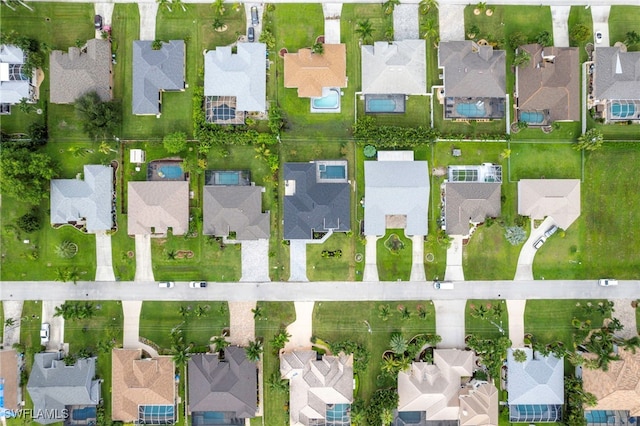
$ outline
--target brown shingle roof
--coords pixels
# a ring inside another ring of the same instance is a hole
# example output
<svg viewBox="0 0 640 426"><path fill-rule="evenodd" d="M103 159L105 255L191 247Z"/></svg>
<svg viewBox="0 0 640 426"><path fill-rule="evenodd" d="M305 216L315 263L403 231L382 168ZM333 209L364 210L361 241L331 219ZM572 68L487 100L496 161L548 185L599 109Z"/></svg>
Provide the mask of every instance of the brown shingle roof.
<svg viewBox="0 0 640 426"><path fill-rule="evenodd" d="M170 356L162 356L154 358L141 359L142 351L138 350L114 349L112 355L112 419L125 422L133 422L138 420L138 405L175 405L175 381L174 376L175 366Z"/></svg>
<svg viewBox="0 0 640 426"><path fill-rule="evenodd" d="M582 374L584 391L591 393L597 397L597 406L584 408L590 410L629 410L631 416L640 416L640 351L633 352L618 348L618 354L621 359L617 361L610 361L608 371L596 370L584 368Z"/></svg>
<svg viewBox="0 0 640 426"><path fill-rule="evenodd" d="M323 54L312 54L311 49L305 48L300 50L296 53L287 53L284 57L284 86L287 88L298 88L298 97L318 97L322 96L322 87L347 87L346 66L346 44L325 44Z"/></svg>
<svg viewBox="0 0 640 426"><path fill-rule="evenodd" d="M16 350L4 350L0 352L0 378L4 379L4 408L11 410L14 410L18 408L17 403L17 395L19 382L18 377L18 356Z"/></svg>
<svg viewBox="0 0 640 426"><path fill-rule="evenodd" d="M173 235L183 235L187 232L189 224L189 183L185 181L152 181L144 182L128 182L128 235L140 235L151 234L154 227L154 234L166 234L168 228L172 228Z"/></svg>
<svg viewBox="0 0 640 426"><path fill-rule="evenodd" d="M580 98L579 89L580 73L578 48L560 47L544 47L538 44L530 44L519 47L520 50L528 52L531 58L529 64L518 68L517 73L518 109L527 111L549 110L550 119L554 121L563 120L576 121L580 120Z"/></svg>

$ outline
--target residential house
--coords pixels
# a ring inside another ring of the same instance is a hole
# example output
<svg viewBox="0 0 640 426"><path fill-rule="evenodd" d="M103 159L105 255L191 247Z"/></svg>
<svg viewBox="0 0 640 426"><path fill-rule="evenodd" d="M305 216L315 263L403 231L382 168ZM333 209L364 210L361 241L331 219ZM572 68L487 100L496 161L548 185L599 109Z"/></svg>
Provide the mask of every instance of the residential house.
<svg viewBox="0 0 640 426"><path fill-rule="evenodd" d="M428 235L428 211L430 186L428 162L424 161L414 161L413 151L379 151L377 161L368 161L364 162L365 200L364 235L384 236L387 228L403 228L407 236L422 235Z"/></svg>
<svg viewBox="0 0 640 426"><path fill-rule="evenodd" d="M516 67L516 93L514 94L518 120L532 126L547 126L558 121L580 121L580 80L579 51L577 47L546 47L539 44L529 44L519 47L518 51L528 54L532 59L526 64Z"/></svg>
<svg viewBox="0 0 640 426"><path fill-rule="evenodd" d="M379 41L371 45L363 45L361 52L362 76L362 94L390 94L423 95L427 93L426 72L426 44L424 40L404 40L392 42Z"/></svg>
<svg viewBox="0 0 640 426"><path fill-rule="evenodd" d="M402 426L406 425L425 426L434 422L441 424L482 425L498 425L498 398L497 389L490 383L471 380L475 367L475 352L453 349L435 349L432 363L422 362L413 362L409 370L398 372L398 387L399 403L394 426Z"/></svg>
<svg viewBox="0 0 640 426"><path fill-rule="evenodd" d="M0 114L10 114L10 109L12 105L19 104L23 98L28 102L33 103L39 98L36 69L29 75L23 69L25 63L26 57L23 50L13 45L0 45Z"/></svg>
<svg viewBox="0 0 640 426"><path fill-rule="evenodd" d="M314 233L341 232L346 232L350 230L350 194L351 190L347 175L347 161L313 161L305 163L284 163L284 183L285 187L284 208L284 239L288 240L297 239L314 239Z"/></svg>
<svg viewBox="0 0 640 426"><path fill-rule="evenodd" d="M139 235L166 236L169 229L172 230L173 235L183 235L187 233L189 228L189 182L185 181L129 181L128 186L128 235Z"/></svg>
<svg viewBox="0 0 640 426"><path fill-rule="evenodd" d="M163 42L160 49L154 50L154 41L135 40L133 44L133 80L132 103L132 113L136 115L160 115L162 107L162 91L184 91L186 87L185 80L185 45L183 40L174 40Z"/></svg>
<svg viewBox="0 0 640 426"><path fill-rule="evenodd" d="M529 348L521 348L526 354L525 362L519 362L514 359L513 353L515 349L507 349L507 384L509 415L509 422L525 422L529 423L550 422L559 422L562 418L562 407L564 403L564 363L562 358L558 358L553 355L544 356Z"/></svg>
<svg viewBox="0 0 640 426"><path fill-rule="evenodd" d="M312 49L306 48L301 49L296 53L284 53L284 88L297 88L298 98L323 97L323 88L343 88L347 86L346 65L346 44L323 44L323 53L312 53Z"/></svg>
<svg viewBox="0 0 640 426"><path fill-rule="evenodd" d="M280 373L283 378L289 380L289 403L290 425L295 426L301 425L312 426L323 424L350 425L350 410L353 399L354 378L353 373L353 355L340 354L336 356L322 355L310 350L303 350L284 353L280 354Z"/></svg>
<svg viewBox="0 0 640 426"><path fill-rule="evenodd" d="M2 389L0 400L0 419L8 417L13 417L13 411L18 410L19 406L18 402L22 400L21 396L20 375L21 362L18 353L12 349L0 350L0 389Z"/></svg>
<svg viewBox="0 0 640 426"><path fill-rule="evenodd" d="M218 46L215 50L207 51L204 55L205 72L204 81L204 93L208 107L206 112L208 121L223 124L244 124L244 113L249 112L266 112L266 45L262 43L239 43L236 48L238 53L232 53L232 46ZM233 121L238 117L239 122Z"/></svg>
<svg viewBox="0 0 640 426"><path fill-rule="evenodd" d="M84 179L79 176L75 179L52 179L50 183L50 224L55 225L70 223L76 226L84 225L86 232L92 233L100 231L106 231L113 228L115 221L115 193L113 179L113 170L112 166L94 165L83 165Z"/></svg>
<svg viewBox="0 0 640 426"><path fill-rule="evenodd" d="M449 119L487 119L504 118L505 114L506 90L506 51L496 50L490 45L481 45L473 41L451 41L440 42L438 52L438 67L443 69L444 95L444 118Z"/></svg>
<svg viewBox="0 0 640 426"><path fill-rule="evenodd" d="M610 122L634 120L640 120L640 51L627 52L623 45L618 47L597 47L593 54L594 68L592 82L589 92L589 104L596 106L596 116L601 117Z"/></svg>
<svg viewBox="0 0 640 426"><path fill-rule="evenodd" d="M95 409L101 400L100 380L95 380L96 374L96 358L80 358L72 365L66 365L62 352L43 352L34 355L34 360L27 386L27 390L33 402L34 421L43 424L50 424L66 420L67 424L75 424L74 420L80 416L74 416L74 412L82 413L83 424L95 419L96 413Z"/></svg>
<svg viewBox="0 0 640 426"><path fill-rule="evenodd" d="M583 391L593 394L597 400L597 405L585 407L586 420L589 425L602 424L633 424L632 419L640 417L640 351L625 350L619 347L617 353L619 360L611 360L607 370L582 368Z"/></svg>
<svg viewBox="0 0 640 426"><path fill-rule="evenodd" d="M147 424L173 424L176 420L176 395L175 364L170 356L163 356L148 358L142 358L142 349L112 349L112 420L126 423Z"/></svg>
<svg viewBox="0 0 640 426"><path fill-rule="evenodd" d="M528 216L532 219L541 220L548 216L552 217L558 227L566 230L580 215L581 210L580 189L580 179L523 179L518 182L518 214L524 216Z"/></svg>
<svg viewBox="0 0 640 426"><path fill-rule="evenodd" d="M257 186L246 186L204 185L203 234L224 237L228 237L231 232L236 233L236 240L249 240L268 239L270 235L269 213L262 213L262 194L265 188Z"/></svg>
<svg viewBox="0 0 640 426"><path fill-rule="evenodd" d="M448 178L443 185L443 227L448 235L459 235L465 237L470 236L470 228L483 222L488 217L499 217L501 213L501 166L485 163L479 166L448 166Z"/></svg>
<svg viewBox="0 0 640 426"><path fill-rule="evenodd" d="M194 426L207 425L245 425L245 420L256 416L257 406L258 372L256 363L247 359L245 348L231 346L224 349L222 358L217 354L196 354L189 359L188 366L188 409Z"/></svg>
<svg viewBox="0 0 640 426"><path fill-rule="evenodd" d="M58 50L52 51L50 55L50 102L58 104L70 104L83 95L89 92L96 92L102 101L110 101L113 97L112 88L113 82L112 67L111 44L108 40L100 39L90 39L83 48L70 47L68 53Z"/></svg>

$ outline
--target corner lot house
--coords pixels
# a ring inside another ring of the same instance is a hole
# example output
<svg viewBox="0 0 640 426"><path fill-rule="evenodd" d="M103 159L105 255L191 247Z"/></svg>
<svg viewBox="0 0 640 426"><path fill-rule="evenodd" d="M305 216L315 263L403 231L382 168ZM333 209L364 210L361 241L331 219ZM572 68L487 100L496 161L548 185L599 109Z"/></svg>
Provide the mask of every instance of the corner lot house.
<svg viewBox="0 0 640 426"><path fill-rule="evenodd" d="M231 232L236 233L236 240L247 240L268 239L270 235L269 213L262 213L262 194L265 188L257 186L232 186L204 185L203 234L224 237L228 237Z"/></svg>
<svg viewBox="0 0 640 426"><path fill-rule="evenodd" d="M501 213L501 166L485 163L479 166L448 166L448 178L444 183L443 215L444 223L443 227L448 235L459 235L467 238L470 234L470 228L483 222L488 217L499 217Z"/></svg>
<svg viewBox="0 0 640 426"><path fill-rule="evenodd" d="M353 400L353 355L346 355L342 354L337 356L319 355L314 351L306 350L280 354L280 372L282 377L290 381L289 403L290 425L314 426L322 424L349 425L351 404Z"/></svg>
<svg viewBox="0 0 640 426"><path fill-rule="evenodd" d="M640 52L628 52L620 47L598 47L593 54L595 67L593 71L592 84L589 95L589 106L596 106L596 117L604 118L608 122L635 120L640 120Z"/></svg>
<svg viewBox="0 0 640 426"><path fill-rule="evenodd" d="M538 44L529 44L518 47L519 51L528 53L531 58L528 64L516 68L516 90L515 97L518 121L524 122L531 126L548 126L557 121L580 121L580 72L578 48L566 47L545 47Z"/></svg>
<svg viewBox="0 0 640 426"><path fill-rule="evenodd" d="M87 165L83 166L84 174L84 179L51 179L50 224L55 225L70 223L76 226L83 226L90 233L109 230L113 228L115 212L115 194L113 184L113 170L111 166L93 165Z"/></svg>
<svg viewBox="0 0 640 426"><path fill-rule="evenodd" d="M350 185L347 178L347 161L313 161L306 163L285 163L284 170L285 195L284 200L284 239L313 239L314 232L320 233L333 232L346 232L350 230Z"/></svg>
<svg viewBox="0 0 640 426"><path fill-rule="evenodd" d="M170 356L163 356L152 358L142 358L142 349L113 349L112 354L112 420L128 423L147 424L173 424L176 420L176 414L175 410L176 400L175 364Z"/></svg>
<svg viewBox="0 0 640 426"><path fill-rule="evenodd" d="M610 361L608 370L583 368L582 375L584 392L592 393L597 399L597 406L585 407L586 420L589 425L602 424L633 424L630 419L640 417L640 351L634 352L618 348L619 360Z"/></svg>
<svg viewBox="0 0 640 426"><path fill-rule="evenodd" d="M365 172L365 222L364 235L384 236L387 228L404 228L406 236L427 235L428 231L427 223L430 185L428 171L428 163L424 161L413 161L413 151L378 151L378 161L368 161L364 162Z"/></svg>
<svg viewBox="0 0 640 426"><path fill-rule="evenodd" d="M90 39L83 48L70 47L67 53L57 50L50 53L50 102L60 104L70 104L86 93L95 91L102 101L109 101L113 98L112 89L112 69L111 44L108 40L96 39Z"/></svg>
<svg viewBox="0 0 640 426"><path fill-rule="evenodd" d="M509 349L507 353L507 385L509 413L509 422L558 422L562 417L562 407L564 403L564 365L563 360L551 355L545 357L529 348L522 348L527 356L526 362L519 362L514 359L513 354L514 349Z"/></svg>
<svg viewBox="0 0 640 426"><path fill-rule="evenodd" d="M20 103L23 98L30 102L35 102L38 98L38 92L36 71L35 69L31 75L27 75L23 69L25 61L25 54L21 49L16 46L10 45L0 45L0 114L10 114L11 110L11 105L15 105Z"/></svg>
<svg viewBox="0 0 640 426"><path fill-rule="evenodd" d="M146 41L138 40L133 42L133 80L132 103L132 113L136 115L160 115L162 107L162 91L184 91L186 87L185 80L185 45L183 40L173 40L162 43L162 47L158 50L153 49L153 41Z"/></svg>
<svg viewBox="0 0 640 426"><path fill-rule="evenodd" d="M424 40L403 40L390 43L383 41L376 42L372 45L363 45L361 52L362 74L362 92L365 96L365 112L371 113L405 112L405 95L423 95L427 94L426 73L426 45Z"/></svg>
<svg viewBox="0 0 640 426"><path fill-rule="evenodd" d="M450 41L440 43L438 51L438 67L443 69L444 92L443 96L444 110L444 119L496 119L505 117L506 85L506 51L494 50L492 46L486 45L480 45L472 41Z"/></svg>
<svg viewBox="0 0 640 426"><path fill-rule="evenodd" d="M208 121L220 124L243 124L246 112L266 112L266 68L265 64L266 52L266 45L262 43L239 43L237 47L237 53L232 53L232 46L219 46L214 50L206 52L204 56L205 75L204 80L204 92L206 104L206 117Z"/></svg>
<svg viewBox="0 0 640 426"><path fill-rule="evenodd" d="M518 182L518 215L528 216L536 220L543 220L546 216L551 216L554 220L558 227L566 230L580 215L581 210L580 197L580 179L523 179Z"/></svg>
<svg viewBox="0 0 640 426"><path fill-rule="evenodd" d="M343 88L347 86L346 65L346 44L324 44L324 52L320 54L314 53L308 48L301 49L296 53L285 53L284 58L284 88L297 88L298 97L305 98L324 96L323 89L336 88Z"/></svg>
<svg viewBox="0 0 640 426"><path fill-rule="evenodd" d="M7 349L5 350L0 350L0 384L2 384L3 390L3 396L0 400L0 419L7 416L3 413L7 410L18 410L18 401L22 400L21 395L22 391L19 385L19 370L18 355L16 351L12 349Z"/></svg>
<svg viewBox="0 0 640 426"><path fill-rule="evenodd" d="M184 235L189 229L189 181L138 181L136 182L128 182L128 235L139 235L166 236L169 229L172 230L173 235Z"/></svg>
<svg viewBox="0 0 640 426"><path fill-rule="evenodd" d="M189 391L188 395L189 411L192 417L192 426L209 425L244 425L246 419L255 417L257 408L257 399L258 373L256 363L248 360L244 348L231 346L224 349L224 357L220 357L216 354L196 354L189 359L188 366L188 381Z"/></svg>
<svg viewBox="0 0 640 426"><path fill-rule="evenodd" d="M27 385L27 390L34 404L33 409L39 416L33 420L41 424L49 424L59 422L65 419L68 412L69 420L81 417L87 421L93 419L95 421L96 409L101 397L100 386L101 380L94 380L96 373L96 358L80 358L72 366L67 366L62 359L63 355L61 352L45 352L34 355L34 361ZM74 411L79 412L75 417Z"/></svg>

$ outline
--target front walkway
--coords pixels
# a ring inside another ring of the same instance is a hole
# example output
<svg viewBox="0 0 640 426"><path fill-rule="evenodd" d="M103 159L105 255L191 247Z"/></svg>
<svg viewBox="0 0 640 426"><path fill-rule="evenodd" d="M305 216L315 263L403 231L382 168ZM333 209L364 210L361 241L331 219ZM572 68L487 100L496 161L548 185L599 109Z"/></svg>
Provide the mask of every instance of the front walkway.
<svg viewBox="0 0 640 426"><path fill-rule="evenodd" d="M148 353L151 357L157 357L158 353L155 349L148 345L144 344L139 341L139 324L142 305L142 301L122 301L122 305L124 321L123 330L123 349L142 349Z"/></svg>
<svg viewBox="0 0 640 426"><path fill-rule="evenodd" d="M446 266L444 280L449 281L464 281L464 273L462 264L463 244L463 240L462 236L451 236L451 244L447 251Z"/></svg>
<svg viewBox="0 0 640 426"><path fill-rule="evenodd" d="M450 41L465 41L464 15L464 10L466 6L464 5L440 4L439 7L439 18L440 40L441 42Z"/></svg>
<svg viewBox="0 0 640 426"><path fill-rule="evenodd" d="M410 281L426 281L426 278L424 262L424 235L411 236L412 244L412 265L410 277Z"/></svg>
<svg viewBox="0 0 640 426"><path fill-rule="evenodd" d="M290 240L290 274L289 281L303 282L307 282L308 280L306 273L307 244L307 240Z"/></svg>
<svg viewBox="0 0 640 426"><path fill-rule="evenodd" d="M112 248L111 235L107 235L105 231L100 231L95 234L96 240L96 260L97 264L95 281L115 281L115 277L112 264Z"/></svg>
<svg viewBox="0 0 640 426"><path fill-rule="evenodd" d="M526 305L526 300L507 300L506 302L509 321L509 338L512 343L512 347L516 348L520 348L524 347L524 313Z"/></svg>
<svg viewBox="0 0 640 426"><path fill-rule="evenodd" d="M255 341L255 321L252 310L256 308L256 301L252 302L228 302L230 319L230 335L227 340L233 345L236 345L246 347L250 341Z"/></svg>
<svg viewBox="0 0 640 426"><path fill-rule="evenodd" d="M3 348L10 348L15 344L20 342L20 326L24 301L2 301L3 309L3 326L4 330L3 337ZM14 325L10 326L5 325L9 319L13 320Z"/></svg>
<svg viewBox="0 0 640 426"><path fill-rule="evenodd" d="M269 239L260 239L258 240L251 240L241 241L241 263L242 273L240 281L255 282L266 282L270 281L269 272L269 259L268 255L269 249Z"/></svg>
<svg viewBox="0 0 640 426"><path fill-rule="evenodd" d="M394 40L398 41L407 40L415 40L420 38L419 29L419 4L409 4L403 3L395 6L393 12L393 18Z"/></svg>
<svg viewBox="0 0 640 426"><path fill-rule="evenodd" d="M571 6L551 6L552 21L553 27L553 36L554 46L559 47L569 47L569 37L568 22Z"/></svg>
<svg viewBox="0 0 640 426"><path fill-rule="evenodd" d="M324 18L324 32L325 44L340 44L341 33L340 24L340 20L342 5L342 3L322 3L322 6Z"/></svg>
<svg viewBox="0 0 640 426"><path fill-rule="evenodd" d="M312 326L312 321L314 302L294 302L296 317L295 321L288 326L287 326L286 330L291 336L289 342L287 342L284 348L285 351L302 350L311 348Z"/></svg>
<svg viewBox="0 0 640 426"><path fill-rule="evenodd" d="M435 300L433 301L436 312L436 333L442 338L441 342L436 346L439 348L465 348L465 318L466 300Z"/></svg>
<svg viewBox="0 0 640 426"><path fill-rule="evenodd" d="M533 280L532 265L537 250L532 246L539 238L543 237L545 231L555 224L554 220L550 217L546 217L544 221L536 228L534 228L534 221L531 219L531 233L528 239L524 243L519 256L516 272L514 280L518 281L523 280Z"/></svg>
<svg viewBox="0 0 640 426"><path fill-rule="evenodd" d="M379 276L377 266L377 241L379 237L375 236L366 236L365 257L365 263L363 275L363 281L379 281Z"/></svg>
<svg viewBox="0 0 640 426"><path fill-rule="evenodd" d="M136 268L134 281L155 281L152 268L151 245L151 239L150 235L135 235L135 246Z"/></svg>
<svg viewBox="0 0 640 426"><path fill-rule="evenodd" d="M47 351L57 351L63 349L64 337L64 319L60 316L54 316L55 312L55 307L63 304L66 302L64 301L42 301L41 323L49 323L50 327L50 333L49 342L45 345Z"/></svg>
<svg viewBox="0 0 640 426"><path fill-rule="evenodd" d="M155 40L156 36L156 19L158 8L158 3L154 2L140 2L138 3L140 19L140 40ZM177 11L174 13L181 13L181 11Z"/></svg>

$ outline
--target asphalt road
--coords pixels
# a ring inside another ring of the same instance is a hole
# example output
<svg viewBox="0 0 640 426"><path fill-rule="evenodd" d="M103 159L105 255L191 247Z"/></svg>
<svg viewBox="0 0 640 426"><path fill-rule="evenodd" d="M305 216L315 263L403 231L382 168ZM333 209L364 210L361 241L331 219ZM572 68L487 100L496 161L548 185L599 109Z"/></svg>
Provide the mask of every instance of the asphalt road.
<svg viewBox="0 0 640 426"><path fill-rule="evenodd" d="M602 287L594 280L557 281L549 280L530 281L473 281L455 282L454 290L435 290L431 282L278 282L256 283L247 282L211 283L204 289L190 289L187 282L177 282L174 288L159 288L156 282L79 282L75 285L71 283L18 281L10 282L0 282L0 300L157 300L178 301L182 300L239 301L357 301L430 300L503 299L591 299L595 298L618 299L640 299L640 281L619 281L619 285L614 287Z"/></svg>

